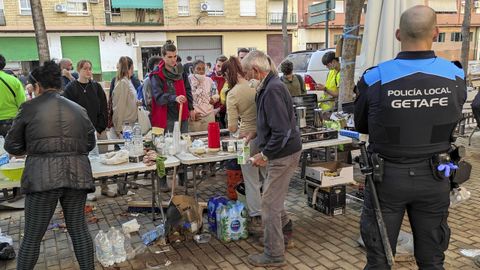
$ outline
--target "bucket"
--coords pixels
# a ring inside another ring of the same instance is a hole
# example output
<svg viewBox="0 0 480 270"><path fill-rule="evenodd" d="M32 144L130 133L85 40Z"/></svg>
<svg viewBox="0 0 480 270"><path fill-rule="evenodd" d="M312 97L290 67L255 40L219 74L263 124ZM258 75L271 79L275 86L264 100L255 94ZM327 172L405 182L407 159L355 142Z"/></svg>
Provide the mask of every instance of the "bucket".
<svg viewBox="0 0 480 270"><path fill-rule="evenodd" d="M227 174L227 197L231 200L237 200L236 186L243 181L243 176L241 170L226 170Z"/></svg>
<svg viewBox="0 0 480 270"><path fill-rule="evenodd" d="M11 181L20 181L22 176L25 164L24 162L14 162L12 163L8 163L1 166L0 165L0 170L3 175Z"/></svg>

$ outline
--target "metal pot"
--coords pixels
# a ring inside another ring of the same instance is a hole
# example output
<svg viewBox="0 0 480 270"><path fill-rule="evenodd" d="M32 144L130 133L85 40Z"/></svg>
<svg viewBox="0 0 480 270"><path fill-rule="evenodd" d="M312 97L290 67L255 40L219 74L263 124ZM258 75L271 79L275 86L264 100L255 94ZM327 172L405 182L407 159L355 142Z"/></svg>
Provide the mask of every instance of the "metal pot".
<svg viewBox="0 0 480 270"><path fill-rule="evenodd" d="M314 127L319 128L323 127L323 113L322 109L318 108L316 109L314 109Z"/></svg>
<svg viewBox="0 0 480 270"><path fill-rule="evenodd" d="M295 110L296 110L297 118L297 123L300 128L305 128L306 126L306 112L307 108L305 107L296 107Z"/></svg>

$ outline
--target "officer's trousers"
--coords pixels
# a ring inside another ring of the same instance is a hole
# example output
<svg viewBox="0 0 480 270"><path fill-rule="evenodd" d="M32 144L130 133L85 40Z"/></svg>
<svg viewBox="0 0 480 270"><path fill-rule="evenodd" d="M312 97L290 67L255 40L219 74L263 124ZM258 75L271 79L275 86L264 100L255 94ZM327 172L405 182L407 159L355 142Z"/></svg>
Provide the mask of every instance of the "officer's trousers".
<svg viewBox="0 0 480 270"><path fill-rule="evenodd" d="M414 254L419 269L444 269L444 252L448 247L450 235L450 230L447 223L448 216L450 183L448 179L436 180L428 161L414 164L395 164L385 161L384 177L382 182L376 184L379 199L390 243L394 254L401 225L406 209L412 230L414 241ZM369 186L367 185L365 192L365 197L361 220L361 234L367 249L367 264L364 269L390 269L385 258L384 251L377 224Z"/></svg>

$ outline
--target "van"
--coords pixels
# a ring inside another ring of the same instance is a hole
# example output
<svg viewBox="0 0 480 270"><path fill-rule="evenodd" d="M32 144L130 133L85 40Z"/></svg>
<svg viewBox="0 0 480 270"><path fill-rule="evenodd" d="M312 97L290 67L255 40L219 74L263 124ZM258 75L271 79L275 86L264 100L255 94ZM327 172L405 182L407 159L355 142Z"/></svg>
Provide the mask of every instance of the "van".
<svg viewBox="0 0 480 270"><path fill-rule="evenodd" d="M305 84L305 88L307 91L311 90L315 90L315 85L319 83L325 84L327 77L329 71L325 65L323 65L322 60L323 55L327 52L335 52L335 48L331 48L327 49L322 49L315 51L308 50L292 52L282 61L288 60L293 63L293 73L301 75L303 77ZM361 75L361 71L358 67L358 55L357 58L357 65L356 65L354 81L356 83Z"/></svg>

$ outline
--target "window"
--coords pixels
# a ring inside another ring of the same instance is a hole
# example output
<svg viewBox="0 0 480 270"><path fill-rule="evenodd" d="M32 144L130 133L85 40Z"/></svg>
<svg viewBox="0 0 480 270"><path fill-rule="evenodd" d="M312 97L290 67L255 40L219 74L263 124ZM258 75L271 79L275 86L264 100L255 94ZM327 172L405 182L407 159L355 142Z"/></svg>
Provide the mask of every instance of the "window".
<svg viewBox="0 0 480 270"><path fill-rule="evenodd" d="M178 0L178 16L190 16L189 7L189 0Z"/></svg>
<svg viewBox="0 0 480 270"><path fill-rule="evenodd" d="M6 24L5 15L4 13L4 9L3 0L0 0L0 26L5 26Z"/></svg>
<svg viewBox="0 0 480 270"><path fill-rule="evenodd" d="M367 12L367 4L366 2L363 6L362 10L364 11L362 12L366 14Z"/></svg>
<svg viewBox="0 0 480 270"><path fill-rule="evenodd" d="M256 16L256 0L240 0L240 16Z"/></svg>
<svg viewBox="0 0 480 270"><path fill-rule="evenodd" d="M344 13L344 1L335 1L335 10L334 8L335 13Z"/></svg>
<svg viewBox="0 0 480 270"><path fill-rule="evenodd" d="M441 34L440 32L436 40L434 41L437 42L445 42L445 38L446 34L445 32L441 32Z"/></svg>
<svg viewBox="0 0 480 270"><path fill-rule="evenodd" d="M462 35L461 32L452 32L451 35L451 41L455 42L459 42L463 41ZM473 32L469 32L469 41L471 42L473 39Z"/></svg>
<svg viewBox="0 0 480 270"><path fill-rule="evenodd" d="M428 4L428 5L438 13L457 13L457 1L447 0L430 0Z"/></svg>
<svg viewBox="0 0 480 270"><path fill-rule="evenodd" d="M321 42L319 43L306 43L306 50L311 50L315 51L317 50L325 47L325 43Z"/></svg>
<svg viewBox="0 0 480 270"><path fill-rule="evenodd" d="M114 16L121 16L121 12L120 8L113 8L112 6L111 11L111 15Z"/></svg>
<svg viewBox="0 0 480 270"><path fill-rule="evenodd" d="M461 34L461 32L452 32L451 35L451 41L456 42L462 41Z"/></svg>
<svg viewBox="0 0 480 270"><path fill-rule="evenodd" d="M80 16L89 15L88 6L87 0L67 0L67 14L70 15Z"/></svg>
<svg viewBox="0 0 480 270"><path fill-rule="evenodd" d="M31 15L31 10L30 1L28 0L20 0L20 15Z"/></svg>
<svg viewBox="0 0 480 270"><path fill-rule="evenodd" d="M209 7L208 14L210 16L223 16L224 14L224 0L209 0L208 3Z"/></svg>

